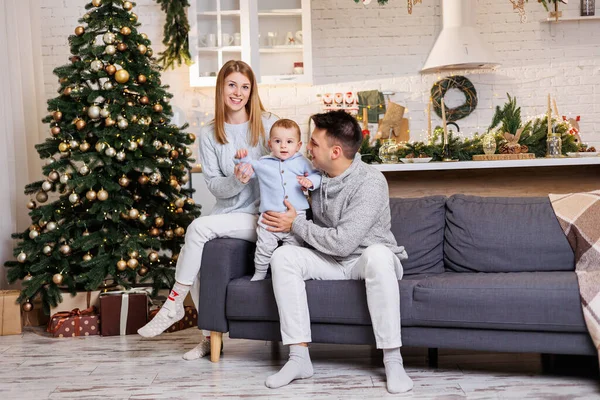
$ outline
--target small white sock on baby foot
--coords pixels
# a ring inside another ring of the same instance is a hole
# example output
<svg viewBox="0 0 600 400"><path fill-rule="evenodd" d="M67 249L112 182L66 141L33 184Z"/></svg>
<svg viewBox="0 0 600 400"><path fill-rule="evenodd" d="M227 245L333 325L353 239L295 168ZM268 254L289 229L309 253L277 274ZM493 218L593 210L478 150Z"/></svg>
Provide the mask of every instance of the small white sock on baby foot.
<svg viewBox="0 0 600 400"><path fill-rule="evenodd" d="M211 348L211 343L209 339L203 338L201 342L193 349L185 353L182 357L186 360L195 360L206 356L210 354Z"/></svg>
<svg viewBox="0 0 600 400"><path fill-rule="evenodd" d="M278 388L287 385L296 379L303 379L311 377L313 374L313 369L309 353L308 347L299 345L290 345L290 351L289 360L282 368L279 372L273 375L269 376L265 382L265 385L270 388Z"/></svg>
<svg viewBox="0 0 600 400"><path fill-rule="evenodd" d="M138 334L144 337L153 337L159 335L170 326L184 317L185 313L183 302L190 289L190 285L183 285L179 283L176 283L170 293L166 301L153 319L144 326L138 330Z"/></svg>
<svg viewBox="0 0 600 400"><path fill-rule="evenodd" d="M251 281L257 281L266 279L267 271L262 272L260 271L255 271L255 272L252 278L251 277Z"/></svg>
<svg viewBox="0 0 600 400"><path fill-rule="evenodd" d="M403 393L409 391L413 388L413 381L406 373L403 366L403 360L400 351L400 347L392 349L384 349L384 363L387 382L387 388L388 392L393 394L398 393Z"/></svg>

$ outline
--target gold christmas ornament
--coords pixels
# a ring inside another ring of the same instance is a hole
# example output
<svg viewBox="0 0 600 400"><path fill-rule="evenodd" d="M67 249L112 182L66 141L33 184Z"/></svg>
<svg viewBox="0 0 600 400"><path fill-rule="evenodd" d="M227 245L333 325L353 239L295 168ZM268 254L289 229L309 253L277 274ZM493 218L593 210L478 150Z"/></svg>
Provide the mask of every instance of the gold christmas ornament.
<svg viewBox="0 0 600 400"><path fill-rule="evenodd" d="M126 220L130 219L129 218L128 214L124 212L121 212L120 215L121 219Z"/></svg>
<svg viewBox="0 0 600 400"><path fill-rule="evenodd" d="M58 111L55 111L53 114L53 119L57 122L61 120L63 115L62 112Z"/></svg>
<svg viewBox="0 0 600 400"><path fill-rule="evenodd" d="M137 209L133 208L129 211L129 214L128 214L131 219L137 219L139 216L139 211Z"/></svg>
<svg viewBox="0 0 600 400"><path fill-rule="evenodd" d="M109 117L107 118L106 118L104 122L107 127L113 126L116 122L116 121Z"/></svg>
<svg viewBox="0 0 600 400"><path fill-rule="evenodd" d="M33 280L33 277L29 272L28 275L26 275L23 279L24 282L27 282L31 280L32 278Z"/></svg>
<svg viewBox="0 0 600 400"><path fill-rule="evenodd" d="M148 37L146 33L141 33L141 37L146 40L148 40Z"/></svg>
<svg viewBox="0 0 600 400"><path fill-rule="evenodd" d="M110 117L110 113L109 109L105 106L105 107L101 109L100 114L101 117L104 118Z"/></svg>
<svg viewBox="0 0 600 400"><path fill-rule="evenodd" d="M169 154L170 158L173 159L177 159L179 156L179 154L177 150L172 150Z"/></svg>
<svg viewBox="0 0 600 400"><path fill-rule="evenodd" d="M179 184L177 180L178 179L170 179L169 182L170 186L174 187L174 188L178 186Z"/></svg>
<svg viewBox="0 0 600 400"><path fill-rule="evenodd" d="M107 45L105 48L105 53L109 55L114 55L116 52L116 48L115 46L111 44L112 45Z"/></svg>
<svg viewBox="0 0 600 400"><path fill-rule="evenodd" d="M185 233L185 229L182 227L178 227L174 229L174 234L179 237L183 236Z"/></svg>
<svg viewBox="0 0 600 400"><path fill-rule="evenodd" d="M154 227L152 228L151 228L149 232L150 236L155 237L160 235L160 230L158 228Z"/></svg>
<svg viewBox="0 0 600 400"><path fill-rule="evenodd" d="M139 100L140 104L146 105L149 104L149 98L146 96L142 96Z"/></svg>
<svg viewBox="0 0 600 400"><path fill-rule="evenodd" d="M27 208L31 210L36 208L36 204L33 200L29 200L26 205Z"/></svg>
<svg viewBox="0 0 600 400"><path fill-rule="evenodd" d="M122 70L118 70L115 74L115 80L119 83L123 84L127 82L129 79L129 73L124 69L120 69Z"/></svg>
<svg viewBox="0 0 600 400"><path fill-rule="evenodd" d="M71 251L70 245L64 244L60 246L59 251L64 255L68 255Z"/></svg>
<svg viewBox="0 0 600 400"><path fill-rule="evenodd" d="M82 257L83 261L89 261L93 258L91 254L89 253L86 254Z"/></svg>
<svg viewBox="0 0 600 400"><path fill-rule="evenodd" d="M123 175L119 180L119 182L120 186L125 187L127 187L130 183L131 182L129 178L126 177L128 176Z"/></svg>
<svg viewBox="0 0 600 400"><path fill-rule="evenodd" d="M129 141L128 145L128 149L131 151L133 151L137 150L138 146L138 143L136 141L132 140L133 141Z"/></svg>
<svg viewBox="0 0 600 400"><path fill-rule="evenodd" d="M139 255L138 251L134 250L130 250L128 253L128 254L130 257L131 258L137 258Z"/></svg>
<svg viewBox="0 0 600 400"><path fill-rule="evenodd" d="M17 261L20 263L24 263L26 261L27 257L27 256L24 252L20 252L17 257Z"/></svg>
<svg viewBox="0 0 600 400"><path fill-rule="evenodd" d="M106 201L108 199L109 195L109 194L106 190L102 189L97 193L97 196L98 200L102 201Z"/></svg>
<svg viewBox="0 0 600 400"><path fill-rule="evenodd" d="M62 274L56 273L58 274L54 274L52 278L53 284L54 282L57 286L58 285L62 284L64 279ZM62 247L61 248L62 250Z"/></svg>
<svg viewBox="0 0 600 400"><path fill-rule="evenodd" d="M122 119L117 122L117 124L118 128L122 130L126 129L128 126L128 121L126 119Z"/></svg>
<svg viewBox="0 0 600 400"><path fill-rule="evenodd" d="M194 206L195 205L195 201L191 197L186 199L186 204L190 206Z"/></svg>
<svg viewBox="0 0 600 400"><path fill-rule="evenodd" d="M153 56L153 52L152 48L148 47L147 49L147 53L146 54L148 57L152 57ZM159 81L159 86L160 84L160 79Z"/></svg>
<svg viewBox="0 0 600 400"><path fill-rule="evenodd" d="M181 183L186 184L189 180L189 176L187 175L183 175L180 179Z"/></svg>
<svg viewBox="0 0 600 400"><path fill-rule="evenodd" d="M107 32L103 35L103 39L104 43L109 45L114 43L116 39L116 35L112 32Z"/></svg>
<svg viewBox="0 0 600 400"><path fill-rule="evenodd" d="M153 111L157 113L159 113L163 111L163 106L159 104L155 104L153 107Z"/></svg>
<svg viewBox="0 0 600 400"><path fill-rule="evenodd" d="M160 228L161 227L164 225L164 219L161 217L156 217L154 221L155 226Z"/></svg>
<svg viewBox="0 0 600 400"><path fill-rule="evenodd" d="M63 95L68 96L71 94L72 90L72 88L71 87L67 87L62 91Z"/></svg>
<svg viewBox="0 0 600 400"><path fill-rule="evenodd" d="M60 183L64 184L68 183L69 179L70 179L70 175L68 174L63 174L65 175L61 175L60 179ZM83 144L82 145L83 147Z"/></svg>
<svg viewBox="0 0 600 400"><path fill-rule="evenodd" d="M116 73L116 71L117 71L115 66L110 64L105 67L105 71L106 71L108 75L112 75Z"/></svg>
<svg viewBox="0 0 600 400"><path fill-rule="evenodd" d="M157 252L151 251L148 257L150 262L154 262L158 261L159 257L159 254Z"/></svg>
<svg viewBox="0 0 600 400"><path fill-rule="evenodd" d="M140 74L137 79L138 83L141 83L142 84L146 82L147 81L147 77L145 75L141 74Z"/></svg>
<svg viewBox="0 0 600 400"><path fill-rule="evenodd" d="M117 50L121 52L122 52L126 51L128 47L127 46L125 43L119 43L117 46Z"/></svg>
<svg viewBox="0 0 600 400"><path fill-rule="evenodd" d="M133 269L137 268L139 264L138 260L134 258L130 258L127 262L128 267L132 269Z"/></svg>
<svg viewBox="0 0 600 400"><path fill-rule="evenodd" d="M30 312L33 308L33 304L28 301L22 305L23 312Z"/></svg>
<svg viewBox="0 0 600 400"><path fill-rule="evenodd" d="M90 145L88 142L84 141L79 145L79 146L80 151L85 152L89 151Z"/></svg>
<svg viewBox="0 0 600 400"><path fill-rule="evenodd" d="M39 191L36 195L36 199L38 202L43 203L47 201L48 200L48 196L46 192L42 191Z"/></svg>
<svg viewBox="0 0 600 400"><path fill-rule="evenodd" d="M92 0L92 5L95 7L100 7L102 3L102 0Z"/></svg>
<svg viewBox="0 0 600 400"><path fill-rule="evenodd" d="M148 271L149 271L147 267L143 266L138 269L138 275L143 277L143 276L147 275Z"/></svg>
<svg viewBox="0 0 600 400"><path fill-rule="evenodd" d="M77 62L81 61L81 58L78 56L71 56L69 59L73 64Z"/></svg>
<svg viewBox="0 0 600 400"><path fill-rule="evenodd" d="M133 4L129 1L124 1L123 4L123 9L127 11L131 11L133 7Z"/></svg>
<svg viewBox="0 0 600 400"><path fill-rule="evenodd" d="M172 260L176 262L177 261L179 257L179 252L178 254L174 254L172 257Z"/></svg>
<svg viewBox="0 0 600 400"><path fill-rule="evenodd" d="M174 231L169 229L164 232L164 236L169 239L173 238L174 233L172 232Z"/></svg>
<svg viewBox="0 0 600 400"><path fill-rule="evenodd" d="M84 34L85 32L85 30L83 26L79 26L75 28L75 34L78 36L80 36Z"/></svg>
<svg viewBox="0 0 600 400"><path fill-rule="evenodd" d="M86 194L86 198L90 201L92 201L96 200L97 196L97 193L93 190L89 190Z"/></svg>
<svg viewBox="0 0 600 400"><path fill-rule="evenodd" d="M143 212L142 212L139 217L139 220L144 223L146 222L147 218L147 214L146 214Z"/></svg>
<svg viewBox="0 0 600 400"><path fill-rule="evenodd" d="M87 229L82 233L82 237L83 236L85 237L90 235L89 231Z"/></svg>
<svg viewBox="0 0 600 400"><path fill-rule="evenodd" d="M121 259L117 263L117 269L120 271L125 271L127 267L127 262Z"/></svg>
<svg viewBox="0 0 600 400"><path fill-rule="evenodd" d="M126 159L126 153L122 151L120 151L116 154L116 158L117 160L122 162L123 161Z"/></svg>
<svg viewBox="0 0 600 400"><path fill-rule="evenodd" d="M130 21L135 22L137 22L138 18L137 14L133 13L131 13L130 16Z"/></svg>
<svg viewBox="0 0 600 400"><path fill-rule="evenodd" d="M104 151L106 147L106 143L102 142L97 142L95 146L96 151L99 152L99 153Z"/></svg>
<svg viewBox="0 0 600 400"><path fill-rule="evenodd" d="M174 202L175 206L179 208L183 207L185 204L185 200L182 198L177 198Z"/></svg>
<svg viewBox="0 0 600 400"><path fill-rule="evenodd" d="M51 128L51 133L53 136L57 136L61 131L61 129L57 126L55 126Z"/></svg>
<svg viewBox="0 0 600 400"><path fill-rule="evenodd" d="M141 185L145 185L149 182L149 178L145 175L141 175L138 179L138 181Z"/></svg>
<svg viewBox="0 0 600 400"><path fill-rule="evenodd" d="M147 48L144 44L140 44L137 46L137 50L143 55L147 53Z"/></svg>
<svg viewBox="0 0 600 400"><path fill-rule="evenodd" d="M90 69L95 72L97 72L103 69L104 67L104 65L102 61L97 59L93 61L92 61L90 65Z"/></svg>
<svg viewBox="0 0 600 400"><path fill-rule="evenodd" d="M68 151L69 147L69 145L67 143L63 142L61 142L58 147L58 149L60 152L64 152Z"/></svg>
<svg viewBox="0 0 600 400"><path fill-rule="evenodd" d="M84 120L78 119L75 124L78 131L80 131L86 127L86 123Z"/></svg>

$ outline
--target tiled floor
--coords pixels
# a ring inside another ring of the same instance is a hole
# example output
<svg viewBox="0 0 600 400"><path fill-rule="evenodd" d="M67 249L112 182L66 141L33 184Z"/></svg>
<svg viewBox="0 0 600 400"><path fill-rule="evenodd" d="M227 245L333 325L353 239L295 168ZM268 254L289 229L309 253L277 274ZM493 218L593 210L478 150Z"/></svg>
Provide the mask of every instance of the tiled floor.
<svg viewBox="0 0 600 400"><path fill-rule="evenodd" d="M279 345L257 341L225 339L225 350L220 363L212 363L207 359L186 362L180 356L199 340L199 330L189 329L151 339L143 339L136 335L121 337L93 337L64 339L49 338L39 331L30 331L21 336L0 336L0 399L177 399L240 398L302 399L310 398L347 399L403 398L436 399L600 399L600 382L589 368L568 369L551 375L542 373L540 356L533 354L513 354L479 353L440 350L439 368L434 369L427 366L425 349L403 348L406 370L415 382L414 390L408 394L393 397L386 392L381 356L368 346L312 345L311 351L315 372L314 377L277 390L264 387L264 379L279 369L287 357L287 350Z"/></svg>

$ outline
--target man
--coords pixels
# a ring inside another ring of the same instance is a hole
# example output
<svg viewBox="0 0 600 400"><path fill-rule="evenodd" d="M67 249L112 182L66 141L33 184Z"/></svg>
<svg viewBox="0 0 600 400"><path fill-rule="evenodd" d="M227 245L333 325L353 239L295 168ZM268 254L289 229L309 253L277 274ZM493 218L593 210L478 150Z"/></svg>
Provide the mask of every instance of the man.
<svg viewBox="0 0 600 400"><path fill-rule="evenodd" d="M361 128L355 119L342 110L312 116L315 128L307 148L315 167L323 172L321 188L312 195L313 222L299 217L290 203L285 201L288 210L284 213L270 212L263 214L263 220L272 232L294 232L314 249L292 246L282 246L274 252L271 261L273 286L279 312L283 343L290 346L290 359L279 372L267 378L266 385L271 388L281 387L296 379L309 378L314 374L307 345L311 340L309 312L304 281L311 279L336 280L348 279L365 280L368 306L378 349L383 349L388 391L393 394L412 390L413 383L404 370L400 349L401 344L399 291L397 281L403 274L401 262L407 255L403 247L398 246L392 232L387 181L379 171L363 162L357 153L362 141Z"/></svg>

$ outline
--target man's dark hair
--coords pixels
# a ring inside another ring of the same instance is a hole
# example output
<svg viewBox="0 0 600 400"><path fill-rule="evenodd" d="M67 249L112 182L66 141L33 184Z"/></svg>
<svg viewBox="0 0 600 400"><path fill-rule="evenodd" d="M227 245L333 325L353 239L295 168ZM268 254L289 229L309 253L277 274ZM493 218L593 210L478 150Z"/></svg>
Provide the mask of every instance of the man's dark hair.
<svg viewBox="0 0 600 400"><path fill-rule="evenodd" d="M360 147L362 143L362 131L359 124L355 118L343 110L314 114L311 118L316 128L322 129L326 131L326 136L329 140L329 144L336 144L341 147L345 157L352 160Z"/></svg>

